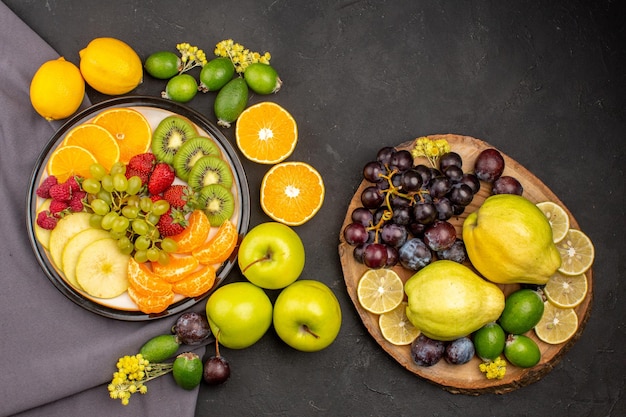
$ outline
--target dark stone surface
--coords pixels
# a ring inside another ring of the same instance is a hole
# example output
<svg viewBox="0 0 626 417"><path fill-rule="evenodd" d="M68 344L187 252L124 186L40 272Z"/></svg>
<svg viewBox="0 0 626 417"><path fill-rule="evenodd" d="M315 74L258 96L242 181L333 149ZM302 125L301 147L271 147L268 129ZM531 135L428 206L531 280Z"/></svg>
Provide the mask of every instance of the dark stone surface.
<svg viewBox="0 0 626 417"><path fill-rule="evenodd" d="M231 2L179 1L60 1L6 0L6 4L68 60L78 63L78 53L93 37L112 36L128 42L144 58L158 50L174 50L176 43L185 41L203 48L210 56L215 43L229 37L255 50L272 52L272 62L284 81L284 87L276 96L251 98L251 103L271 99L286 107L298 121L301 139L291 159L309 162L320 170L328 188L325 204L314 220L296 229L304 241L308 257L303 277L321 280L331 286L340 299L345 319L338 340L325 351L311 354L297 352L284 345L272 331L252 348L239 351L221 349L232 365L232 378L222 387L201 387L196 415L361 416L405 415L464 416L504 415L615 416L626 414L623 368L625 361L624 300L624 187L626 99L624 6L617 1L475 1L285 1L271 0ZM424 134L453 133L474 136L489 142L528 168L561 198L596 245L593 313L581 338L554 369L539 382L505 395L464 396L451 394L411 374L392 360L366 332L345 290L337 250L338 236L348 202L360 181L360 169L383 145L394 145ZM267 167L244 161L254 202L258 202L260 181ZM214 121L211 94L195 97L190 105ZM134 93L158 96L165 83L147 78ZM253 203L251 225L268 220L258 205ZM93 103L107 98L89 90ZM24 59L34 59L25 51L14 51ZM224 133L233 140L233 129ZM230 279L242 279L237 272Z"/></svg>

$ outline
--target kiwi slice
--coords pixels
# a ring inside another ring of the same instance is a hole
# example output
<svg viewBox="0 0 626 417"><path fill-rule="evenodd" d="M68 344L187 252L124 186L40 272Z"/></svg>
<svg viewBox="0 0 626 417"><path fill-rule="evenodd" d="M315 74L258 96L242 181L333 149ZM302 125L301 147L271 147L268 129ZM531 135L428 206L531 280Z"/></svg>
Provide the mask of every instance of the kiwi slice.
<svg viewBox="0 0 626 417"><path fill-rule="evenodd" d="M231 218L234 212L234 196L229 189L219 184L211 184L202 188L199 193L199 201L202 207L203 207L211 226L216 227L220 226L224 221Z"/></svg>
<svg viewBox="0 0 626 417"><path fill-rule="evenodd" d="M175 154L173 161L173 166L176 172L177 177L184 181L187 181L192 167L201 157L210 155L215 156L220 156L221 152L218 146L210 138L204 137L196 137L185 141Z"/></svg>
<svg viewBox="0 0 626 417"><path fill-rule="evenodd" d="M197 136L199 134L192 123L179 116L175 115L171 115L162 120L157 126L153 133L151 147L151 149L158 161L166 162L171 165L173 164L174 156L183 144L189 139Z"/></svg>
<svg viewBox="0 0 626 417"><path fill-rule="evenodd" d="M205 186L213 184L219 184L229 189L231 188L233 179L229 165L221 158L217 156L203 156L196 161L191 170L188 177L188 183L194 191L199 191Z"/></svg>

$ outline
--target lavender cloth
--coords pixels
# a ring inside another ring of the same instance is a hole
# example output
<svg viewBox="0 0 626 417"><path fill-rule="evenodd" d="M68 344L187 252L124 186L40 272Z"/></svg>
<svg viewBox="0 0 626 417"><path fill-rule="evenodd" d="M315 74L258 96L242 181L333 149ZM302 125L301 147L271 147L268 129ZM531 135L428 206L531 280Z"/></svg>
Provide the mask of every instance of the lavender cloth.
<svg viewBox="0 0 626 417"><path fill-rule="evenodd" d="M194 416L198 390L186 391L177 387L169 375L150 381L147 395L133 394L128 407L109 398L107 388L119 356L136 353L145 341L154 336L169 332L175 318L146 322L126 322L105 318L79 307L64 296L50 283L35 259L26 232L26 200L29 178L39 154L60 123L49 123L35 113L29 101L29 87L32 76L44 61L57 58L58 54L17 17L5 4L0 2L0 89L0 235L3 241L0 257L0 358L2 364L0 374L0 416L14 415L27 416L142 416ZM201 356L204 352L202 348L195 351Z"/></svg>

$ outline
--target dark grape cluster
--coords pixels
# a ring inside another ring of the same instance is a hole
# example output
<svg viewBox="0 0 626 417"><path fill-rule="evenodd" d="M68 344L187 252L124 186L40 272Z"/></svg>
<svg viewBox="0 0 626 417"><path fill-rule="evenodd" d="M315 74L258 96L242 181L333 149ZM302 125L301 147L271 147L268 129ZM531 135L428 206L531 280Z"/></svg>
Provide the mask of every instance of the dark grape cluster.
<svg viewBox="0 0 626 417"><path fill-rule="evenodd" d="M354 209L351 215L352 222L344 228L343 235L346 242L354 247L354 258L370 268L391 267L399 263L404 267L413 270L418 270L436 259L447 259L462 263L466 257L464 244L457 236L455 228L449 221L452 217L462 214L480 188L479 178L473 173L463 171L461 155L450 150L437 158L437 164L430 167L424 164L414 165L414 155L408 150L401 150L391 147L384 147L378 151L376 159L365 164L362 177L369 183L361 193L361 206Z"/></svg>

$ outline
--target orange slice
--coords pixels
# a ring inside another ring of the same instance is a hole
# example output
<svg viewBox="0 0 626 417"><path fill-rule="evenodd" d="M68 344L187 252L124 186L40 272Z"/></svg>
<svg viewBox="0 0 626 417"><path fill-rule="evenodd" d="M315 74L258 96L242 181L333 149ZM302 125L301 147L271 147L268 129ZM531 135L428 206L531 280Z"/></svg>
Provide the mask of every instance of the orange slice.
<svg viewBox="0 0 626 417"><path fill-rule="evenodd" d="M97 162L96 158L88 151L82 147L74 146L59 146L52 154L47 164L47 168L48 174L56 177L59 183L65 182L69 178L76 175L81 176L86 178L91 176L88 168L93 164Z"/></svg>
<svg viewBox="0 0 626 417"><path fill-rule="evenodd" d="M317 170L308 164L301 162L283 162L272 167L265 175L262 181L260 193L261 205L266 214L275 220L291 226L301 225L311 219L319 210L323 204L325 189L322 177Z"/></svg>
<svg viewBox="0 0 626 417"><path fill-rule="evenodd" d="M172 291L171 284L162 279L152 272L143 264L138 263L131 257L128 263L128 278L129 288L132 287L139 295L146 296L159 296L166 295Z"/></svg>
<svg viewBox="0 0 626 417"><path fill-rule="evenodd" d="M90 123L84 123L75 127L67 133L62 144L64 146L70 145L82 147L91 153L104 168L109 171L114 163L118 161L120 156L120 150L117 142L111 133L106 129L98 125Z"/></svg>
<svg viewBox="0 0 626 417"><path fill-rule="evenodd" d="M235 131L237 145L245 157L255 162L265 164L273 164L283 161L294 152L298 137L298 131L296 122L289 112L274 102L262 102L247 108L238 118Z"/></svg>
<svg viewBox="0 0 626 417"><path fill-rule="evenodd" d="M94 118L93 123L101 126L108 130L117 141L120 149L120 161L126 163L135 155L146 152L150 147L152 135L152 129L146 117L140 112L130 108L112 108L102 112Z"/></svg>
<svg viewBox="0 0 626 417"><path fill-rule="evenodd" d="M192 254L200 263L207 265L216 264L220 264L229 258L237 245L238 239L238 233L233 223L227 220L220 226L216 234L208 241L193 251Z"/></svg>
<svg viewBox="0 0 626 417"><path fill-rule="evenodd" d="M205 293L211 289L215 281L216 275L215 269L210 264L197 271L192 273L183 279L174 283L173 288L174 292L191 298L199 296Z"/></svg>
<svg viewBox="0 0 626 417"><path fill-rule="evenodd" d="M160 313L166 310L169 305L174 301L175 294L171 291L168 293L161 295L144 295L140 293L132 287L129 287L127 291L129 296L134 303L138 306L139 310L147 314L153 314Z"/></svg>
<svg viewBox="0 0 626 417"><path fill-rule="evenodd" d="M152 264L152 269L153 273L167 282L173 283L184 278L192 272L198 267L199 263L197 259L190 255L184 256L178 256L172 255L168 264L164 265L154 262Z"/></svg>
<svg viewBox="0 0 626 417"><path fill-rule="evenodd" d="M182 233L170 237L177 242L177 246L176 253L189 253L198 247L207 240L211 229L211 226L208 218L203 210L194 210L189 216L188 221L188 225Z"/></svg>

